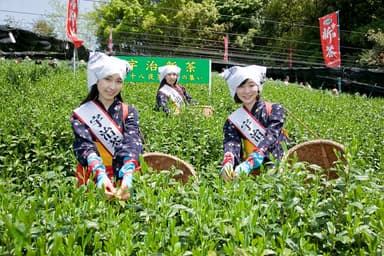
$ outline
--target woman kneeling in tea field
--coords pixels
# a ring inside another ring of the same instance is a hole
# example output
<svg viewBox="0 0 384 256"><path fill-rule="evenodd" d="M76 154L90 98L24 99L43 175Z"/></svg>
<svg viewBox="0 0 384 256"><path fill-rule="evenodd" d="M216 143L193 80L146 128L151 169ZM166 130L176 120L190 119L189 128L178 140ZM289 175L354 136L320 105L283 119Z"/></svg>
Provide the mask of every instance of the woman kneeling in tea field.
<svg viewBox="0 0 384 256"><path fill-rule="evenodd" d="M160 81L160 85L157 92L156 101L156 105L155 110L161 110L166 113L171 113L179 114L182 108L186 105L191 104L192 97L187 93L186 89L182 86L178 84L180 77L180 67L173 65L167 65L159 67Z"/></svg>
<svg viewBox="0 0 384 256"><path fill-rule="evenodd" d="M248 174L256 170L262 165L270 164L272 159L281 159L283 155L282 143L288 139L283 131L283 127L285 118L285 110L280 104L267 102L263 101L260 96L266 73L266 67L253 65L245 67L234 66L225 70L219 75L224 78L228 85L230 93L235 102L243 105L231 114L227 119L223 127L224 135L224 159L222 163L221 175L225 179L237 177L243 173Z"/></svg>
<svg viewBox="0 0 384 256"><path fill-rule="evenodd" d="M76 175L80 185L85 183L92 174L94 178L98 188L103 188L107 198L111 198L115 196L121 200L125 200L129 198L133 180L133 172L140 170L139 158L143 148L139 129L138 119L139 119L137 110L133 107L124 103L121 95L121 91L126 74L130 71L131 67L126 61L100 53L90 53L87 69L88 94L84 101L73 111L73 115L71 119L72 127L75 137L73 148L76 157L79 163ZM121 182L120 189L115 188L113 180L114 177Z"/></svg>

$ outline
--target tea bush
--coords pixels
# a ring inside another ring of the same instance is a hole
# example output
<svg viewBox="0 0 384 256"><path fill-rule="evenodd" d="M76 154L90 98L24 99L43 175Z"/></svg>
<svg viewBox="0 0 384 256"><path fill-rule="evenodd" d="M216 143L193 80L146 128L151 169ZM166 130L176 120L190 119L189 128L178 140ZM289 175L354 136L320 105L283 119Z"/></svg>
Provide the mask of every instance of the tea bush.
<svg viewBox="0 0 384 256"><path fill-rule="evenodd" d="M206 85L184 85L200 105L213 105L214 115L206 119L199 109L189 108L180 116L169 116L153 111L158 83L140 84L127 83L123 90L123 98L138 109L140 116L140 125L144 135L146 151L156 151L175 155L189 162L196 168L197 176L184 185L174 180L166 173L156 174L144 165L142 175L135 177L134 197L126 202L108 201L93 185L78 187L74 175L76 163L72 150L73 137L69 121L70 115L87 93L85 71L82 67L74 72L65 66L53 69L46 64L39 66L29 63L16 63L1 60L0 75L1 124L0 129L0 255L382 255L384 251L384 196L383 192L384 118L384 99L342 94L336 97L325 91L311 90L272 81L266 82L262 95L264 99L281 103L288 110L286 127L289 132L292 146L302 142L318 138L334 140L345 145L347 164L338 167L339 179L328 181L314 174L310 183L305 182L308 175L303 164L281 165L282 172L271 171L257 177L242 177L229 184L220 180L218 166L222 157L222 127L228 114L237 107L230 97L225 83L216 73L212 73L212 90L210 94Z"/></svg>

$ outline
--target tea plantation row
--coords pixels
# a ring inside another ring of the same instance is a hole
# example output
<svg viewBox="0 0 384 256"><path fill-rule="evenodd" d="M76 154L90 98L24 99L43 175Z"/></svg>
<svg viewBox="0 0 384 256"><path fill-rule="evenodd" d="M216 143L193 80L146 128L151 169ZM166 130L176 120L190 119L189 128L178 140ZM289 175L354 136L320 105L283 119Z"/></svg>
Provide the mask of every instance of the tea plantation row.
<svg viewBox="0 0 384 256"><path fill-rule="evenodd" d="M283 172L269 172L257 177L242 177L230 183L223 182L218 175L218 166L222 157L222 127L227 115L237 107L231 100L225 82L214 73L212 77L212 91L210 96L206 85L184 85L199 105L213 105L214 115L206 119L198 109L189 108L182 115L169 117L153 110L158 83L140 84L126 84L122 92L125 101L136 106L140 114L140 125L145 137L146 152L162 152L177 156L192 164L198 174L185 186L172 179L169 173L154 174L153 170L143 167L143 175L135 177L134 198L126 202L108 201L91 185L78 188L74 174L76 162L71 148L73 137L69 121L71 112L85 96L87 91L85 69L72 70L65 67L54 69L45 64L39 65L0 61L0 101L1 106L0 149L0 255L384 255L384 159L384 99L343 95L336 97L325 91L312 90L270 81L265 84L262 96L269 101L281 102L288 111L286 126L293 145L318 138L328 139L344 144L346 148L346 164L338 169L339 179L327 181L315 175L309 184L304 181L309 176L303 164L282 165Z"/></svg>

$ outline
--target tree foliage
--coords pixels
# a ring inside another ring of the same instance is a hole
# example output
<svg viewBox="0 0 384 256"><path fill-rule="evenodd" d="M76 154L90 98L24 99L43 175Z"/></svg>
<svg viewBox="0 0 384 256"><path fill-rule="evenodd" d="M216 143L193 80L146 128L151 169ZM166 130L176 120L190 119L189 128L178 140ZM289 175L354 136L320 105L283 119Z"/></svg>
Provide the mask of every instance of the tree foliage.
<svg viewBox="0 0 384 256"><path fill-rule="evenodd" d="M38 34L44 35L47 36L56 36L54 32L55 28L55 27L45 20L44 20L41 19L34 22L33 25L32 31Z"/></svg>
<svg viewBox="0 0 384 256"><path fill-rule="evenodd" d="M384 34L380 29L376 31L372 29L368 31L367 36L368 40L374 43L373 48L368 50L364 50L360 56L360 63L364 65L373 66L377 66L384 67Z"/></svg>
<svg viewBox="0 0 384 256"><path fill-rule="evenodd" d="M110 27L113 27L114 35L114 41L122 42L118 47L126 51L136 54L148 54L167 51L167 49L175 49L193 45L198 49L201 45L201 39L215 41L221 37L216 33L223 31L223 26L217 25L218 13L212 0L205 0L198 2L187 0L168 0L156 2L147 0L141 1L116 0L107 5L102 5L97 9L96 22L98 26L98 36L101 41L107 42ZM106 43L100 44L105 47Z"/></svg>
<svg viewBox="0 0 384 256"><path fill-rule="evenodd" d="M342 63L347 66L359 64L364 65L359 59L360 54L375 47L375 40L365 36L371 28L376 30L382 27L384 18L384 8L380 0L359 0L355 1L341 0L310 0L306 1L292 0L154 0L112 0L109 4L101 3L94 14L93 18L97 27L97 35L102 48L106 49L110 28L112 26L115 47L119 51L131 54L158 55L177 55L182 52L199 53L203 51L216 55L223 50L223 35L228 33L230 40L230 49L240 55L247 55L255 57L251 62L260 62L272 65L287 65L288 58L292 58L296 65L323 65L319 33L319 18L334 11L339 11Z"/></svg>

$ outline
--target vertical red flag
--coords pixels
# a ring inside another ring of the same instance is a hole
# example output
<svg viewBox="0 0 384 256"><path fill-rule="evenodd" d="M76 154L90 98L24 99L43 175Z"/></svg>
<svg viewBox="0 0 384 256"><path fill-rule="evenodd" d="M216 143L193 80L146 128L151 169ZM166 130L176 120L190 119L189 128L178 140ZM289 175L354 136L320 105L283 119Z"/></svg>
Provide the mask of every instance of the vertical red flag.
<svg viewBox="0 0 384 256"><path fill-rule="evenodd" d="M228 43L229 39L228 38L228 34L226 34L226 36L224 38L224 61L228 61Z"/></svg>
<svg viewBox="0 0 384 256"><path fill-rule="evenodd" d="M112 33L112 28L111 26L110 31L108 43L108 49L109 53L112 53L113 52L113 48Z"/></svg>
<svg viewBox="0 0 384 256"><path fill-rule="evenodd" d="M76 24L77 22L78 8L78 4L77 0L69 0L68 3L68 7L66 25L66 32L68 39L70 39L73 43L75 47L75 48L79 48L83 44L83 40L78 38L77 35L77 28Z"/></svg>
<svg viewBox="0 0 384 256"><path fill-rule="evenodd" d="M340 43L339 32L339 28L338 11L319 18L320 28L320 35L322 47L322 51L324 60L327 67L339 67L341 64Z"/></svg>

